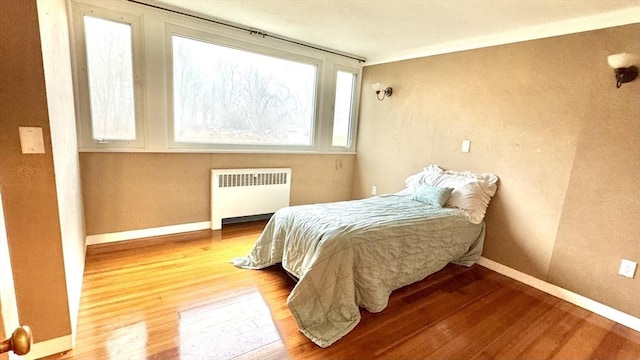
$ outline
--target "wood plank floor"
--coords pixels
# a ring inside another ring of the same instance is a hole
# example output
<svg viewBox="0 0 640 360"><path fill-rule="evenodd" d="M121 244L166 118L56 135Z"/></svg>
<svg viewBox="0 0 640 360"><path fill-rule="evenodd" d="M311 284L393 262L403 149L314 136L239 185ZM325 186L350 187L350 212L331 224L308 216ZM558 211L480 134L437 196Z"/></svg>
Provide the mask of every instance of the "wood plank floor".
<svg viewBox="0 0 640 360"><path fill-rule="evenodd" d="M286 298L294 284L278 267L261 270L241 270L229 264L229 259L247 254L264 225L264 221L245 224L226 225L221 232L191 240L109 252L97 252L95 248L88 252L80 310L76 348L70 352L49 357L55 359L476 359L640 359L640 333L524 285L477 265L470 268L451 265L422 281L395 291L391 296L388 308L376 314L362 310L362 320L354 330L329 348L319 348L300 333L286 305Z"/></svg>

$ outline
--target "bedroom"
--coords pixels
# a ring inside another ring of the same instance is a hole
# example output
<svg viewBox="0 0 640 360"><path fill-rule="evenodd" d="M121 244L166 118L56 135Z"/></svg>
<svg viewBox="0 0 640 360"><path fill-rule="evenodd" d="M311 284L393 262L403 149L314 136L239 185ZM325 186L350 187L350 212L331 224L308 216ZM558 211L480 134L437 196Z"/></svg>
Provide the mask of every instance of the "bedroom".
<svg viewBox="0 0 640 360"><path fill-rule="evenodd" d="M635 317L640 316L637 300L640 296L638 277L632 280L616 275L621 258L639 261L637 222L640 218L637 187L639 130L638 80L617 89L605 56L620 52L640 53L637 24L366 67L361 83L385 82L394 85L394 96L379 103L364 85L360 105L357 154L295 155L99 153L83 152L79 154L86 235L92 235L208 221L208 170L212 167L291 167L296 175L292 191L292 204L366 197L375 184L380 194L400 190L403 178L432 162L449 168L496 172L502 180L487 217L490 241L485 246L485 257L620 310ZM13 122L2 120L2 192L9 244L15 255L30 259L27 247L45 249L40 256L25 263L30 269L40 264L40 271L13 269L18 293L37 294L43 285L60 300L49 305L43 298L21 306L21 314L28 319L42 316L37 309L46 305L60 308L58 317L65 318L67 300L79 291L77 273L82 274L83 250L74 250L74 232L78 224L58 224L57 212L69 214L69 204L56 201L51 163L27 162L25 170L17 155L9 156L17 141L16 126L49 126L46 110L32 108L32 100L44 104L46 97L32 98L29 91L42 94L43 80L27 77L41 72L37 63L16 61L14 56L2 63L17 64L3 74L16 77L2 84L27 82L37 89L10 88L13 93L2 101L26 105ZM37 59L40 46L31 36L23 43L7 42L24 53L19 59ZM55 317L51 322L63 324L47 330L44 339L56 339L68 335L69 325ZM77 179L68 180L67 200L81 194ZM25 183L22 177L8 175L29 170L42 181ZM38 206L26 207L22 202L35 194L41 194ZM459 150L462 139L471 139L471 153L463 154ZM24 27L37 28L32 13ZM43 214L35 220L18 219L28 214ZM14 33L3 27L3 39L12 37ZM52 230L64 233L60 236L42 236ZM165 209L150 216L149 208ZM426 140L414 134L434 134ZM189 192L171 191L189 187L195 190ZM135 216L120 216L123 208ZM75 271L66 270L66 284L64 266L75 266ZM34 119L26 125L21 119Z"/></svg>

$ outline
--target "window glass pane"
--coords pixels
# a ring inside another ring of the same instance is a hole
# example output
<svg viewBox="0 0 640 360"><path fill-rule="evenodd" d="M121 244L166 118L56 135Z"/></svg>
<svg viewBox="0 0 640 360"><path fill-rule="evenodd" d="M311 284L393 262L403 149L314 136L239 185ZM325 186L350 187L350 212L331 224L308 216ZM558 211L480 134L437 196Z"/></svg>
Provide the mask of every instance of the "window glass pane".
<svg viewBox="0 0 640 360"><path fill-rule="evenodd" d="M351 125L351 119L355 81L355 74L349 72L337 71L336 90L334 109L334 111L332 146L348 147L350 142L349 138Z"/></svg>
<svg viewBox="0 0 640 360"><path fill-rule="evenodd" d="M277 145L312 145L317 66L243 51L177 36L173 36L173 80L174 138L176 142L234 144Z"/></svg>
<svg viewBox="0 0 640 360"><path fill-rule="evenodd" d="M131 25L85 16L84 19L91 114L93 140L136 140L136 129L134 103L134 94Z"/></svg>

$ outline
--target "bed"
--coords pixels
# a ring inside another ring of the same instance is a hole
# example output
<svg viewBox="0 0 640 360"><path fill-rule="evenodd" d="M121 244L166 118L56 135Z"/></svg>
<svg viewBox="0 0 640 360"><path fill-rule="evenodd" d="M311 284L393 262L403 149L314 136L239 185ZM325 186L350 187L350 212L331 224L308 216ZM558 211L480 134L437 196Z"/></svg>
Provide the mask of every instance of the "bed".
<svg viewBox="0 0 640 360"><path fill-rule="evenodd" d="M485 233L484 212L487 202L482 210L482 217L472 216L473 209L459 207L466 206L459 201L474 204L485 196L476 192L490 193L489 200L495 191L497 178L494 174L448 173L433 164L422 172L407 178L405 190L398 193L351 201L287 207L276 212L270 220L247 256L231 260L235 266L248 269L261 269L280 263L284 269L299 280L288 297L287 303L302 333L319 346L326 347L338 340L354 328L360 320L360 307L372 312L380 312L386 307L392 291L425 278L451 262L469 267L478 260L481 254ZM432 176L434 170L441 175L456 176L455 183Z"/></svg>

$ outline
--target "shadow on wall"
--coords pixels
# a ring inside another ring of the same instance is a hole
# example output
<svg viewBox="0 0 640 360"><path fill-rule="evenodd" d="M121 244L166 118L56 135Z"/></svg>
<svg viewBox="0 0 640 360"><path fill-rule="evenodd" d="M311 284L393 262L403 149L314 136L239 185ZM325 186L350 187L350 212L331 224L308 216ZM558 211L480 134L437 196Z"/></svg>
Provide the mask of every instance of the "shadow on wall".
<svg viewBox="0 0 640 360"><path fill-rule="evenodd" d="M505 247L507 247L508 257L513 261L506 261L506 266L514 266L510 263L517 263L521 269L526 269L526 272L545 281L547 270L539 263L534 261L530 249L523 248L520 244L526 243L527 239L520 239L518 232L513 229L512 225L516 221L512 213L508 207L508 203L500 193L500 183L498 183L498 190L492 199L488 207L485 219L487 230L483 254L484 257L491 257L491 254L498 252L503 254L504 258Z"/></svg>

